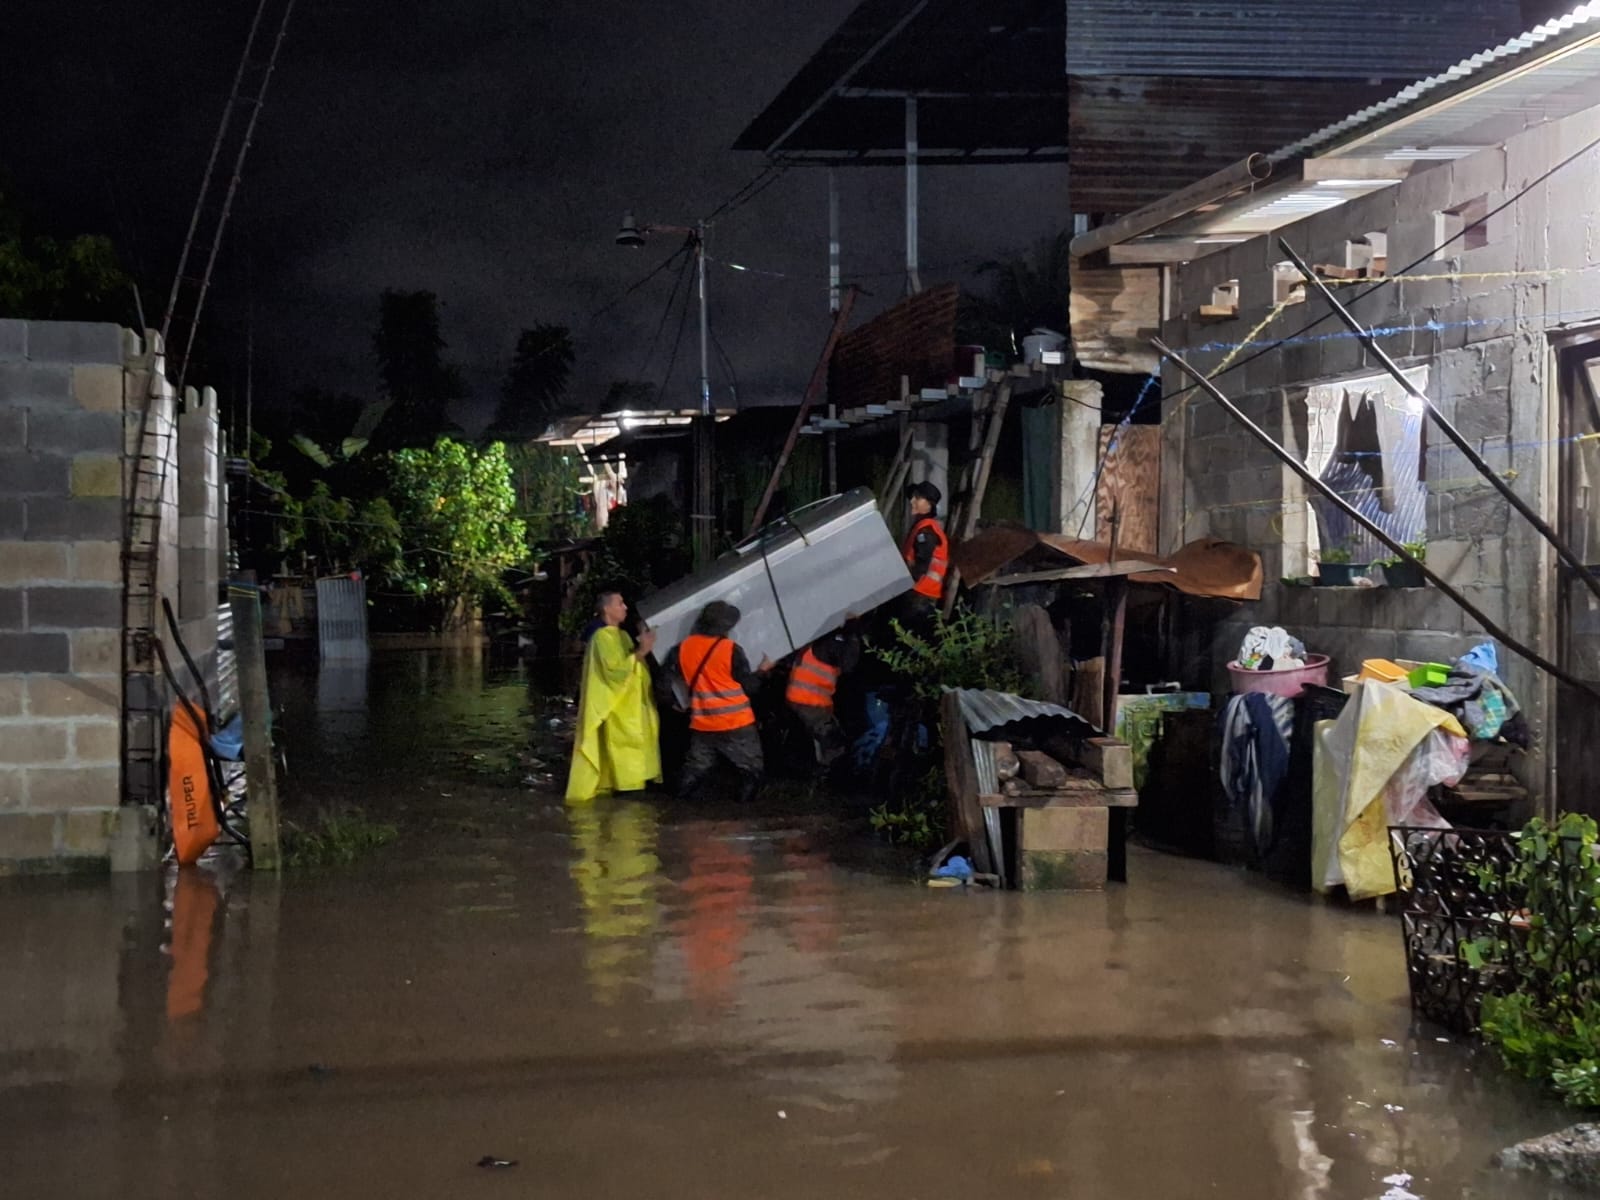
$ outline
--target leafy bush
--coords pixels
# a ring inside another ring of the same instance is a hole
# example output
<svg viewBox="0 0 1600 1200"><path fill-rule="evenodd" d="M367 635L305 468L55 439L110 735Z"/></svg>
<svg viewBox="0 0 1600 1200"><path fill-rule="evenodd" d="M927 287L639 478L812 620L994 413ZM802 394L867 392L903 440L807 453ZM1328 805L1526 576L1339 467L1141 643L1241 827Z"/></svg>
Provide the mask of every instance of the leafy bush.
<svg viewBox="0 0 1600 1200"><path fill-rule="evenodd" d="M1023 686L1022 674L1016 658L1011 629L963 608L949 618L937 614L930 636L925 637L896 621L890 622L895 644L869 646L869 651L899 676L910 681L918 699L930 706L936 705L944 688L969 688L1016 692Z"/></svg>
<svg viewBox="0 0 1600 1200"><path fill-rule="evenodd" d="M1553 829L1541 819L1532 820L1519 835L1517 861L1503 879L1490 868L1480 872L1480 884L1489 895L1503 895L1522 908L1498 933L1463 944L1462 954L1473 968L1494 971L1507 990L1484 997L1479 1015L1483 1038L1497 1048L1507 1067L1529 1078L1547 1082L1572 1106L1600 1106L1600 975L1593 970L1594 956L1600 949L1600 861L1596 857L1597 826L1592 818L1568 813Z"/></svg>

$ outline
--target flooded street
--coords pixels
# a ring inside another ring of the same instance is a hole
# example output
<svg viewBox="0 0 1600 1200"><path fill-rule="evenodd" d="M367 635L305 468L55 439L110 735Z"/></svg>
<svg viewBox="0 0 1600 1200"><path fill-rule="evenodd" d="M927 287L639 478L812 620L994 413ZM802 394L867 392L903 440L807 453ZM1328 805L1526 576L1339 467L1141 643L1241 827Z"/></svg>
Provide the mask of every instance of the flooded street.
<svg viewBox="0 0 1600 1200"><path fill-rule="evenodd" d="M1096 895L931 891L840 848L814 816L673 811L670 805L616 801L569 812L555 787L531 787L529 746L552 711L522 667L486 670L475 657L421 652L378 655L367 674L279 673L293 807L347 797L401 829L401 840L348 869L182 883L169 936L156 880L5 880L0 894L0 1168L4 1195L22 1197L795 1197L1189 1197L1268 1198L1551 1197L1553 1185L1509 1178L1487 1166L1494 1149L1570 1122L1557 1106L1504 1075L1489 1055L1411 1022L1397 921L1333 908L1217 866L1134 850L1127 884Z"/></svg>

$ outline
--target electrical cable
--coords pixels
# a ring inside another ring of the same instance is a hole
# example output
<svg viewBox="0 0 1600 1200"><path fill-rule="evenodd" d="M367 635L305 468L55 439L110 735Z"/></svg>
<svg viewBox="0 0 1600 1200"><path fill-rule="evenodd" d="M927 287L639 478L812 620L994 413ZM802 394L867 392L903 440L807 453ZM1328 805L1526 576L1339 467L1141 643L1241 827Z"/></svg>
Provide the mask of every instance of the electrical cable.
<svg viewBox="0 0 1600 1200"><path fill-rule="evenodd" d="M662 382L656 393L658 403L664 402L682 342L687 323L687 319L690 306L689 301L690 288L684 292L684 301L681 307L678 328Z"/></svg>
<svg viewBox="0 0 1600 1200"><path fill-rule="evenodd" d="M610 311L665 270L681 255L689 248L690 241L686 240L684 244L670 256L662 261L612 300L593 312L589 318L590 326L601 316Z"/></svg>
<svg viewBox="0 0 1600 1200"><path fill-rule="evenodd" d="M679 291L693 261L692 256L687 256L683 260L678 273L675 277L665 305L637 374L642 379L646 374L653 359L663 330L671 312Z"/></svg>

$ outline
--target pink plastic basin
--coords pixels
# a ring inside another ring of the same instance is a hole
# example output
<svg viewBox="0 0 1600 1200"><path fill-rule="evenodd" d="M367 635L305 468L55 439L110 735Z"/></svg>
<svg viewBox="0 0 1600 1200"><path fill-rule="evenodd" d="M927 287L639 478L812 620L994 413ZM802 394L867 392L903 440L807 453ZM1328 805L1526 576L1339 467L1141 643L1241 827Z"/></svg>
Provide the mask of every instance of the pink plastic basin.
<svg viewBox="0 0 1600 1200"><path fill-rule="evenodd" d="M1257 693L1296 698L1305 684L1326 686L1329 656L1309 654L1303 667L1262 671L1246 669L1234 661L1228 664L1235 694Z"/></svg>

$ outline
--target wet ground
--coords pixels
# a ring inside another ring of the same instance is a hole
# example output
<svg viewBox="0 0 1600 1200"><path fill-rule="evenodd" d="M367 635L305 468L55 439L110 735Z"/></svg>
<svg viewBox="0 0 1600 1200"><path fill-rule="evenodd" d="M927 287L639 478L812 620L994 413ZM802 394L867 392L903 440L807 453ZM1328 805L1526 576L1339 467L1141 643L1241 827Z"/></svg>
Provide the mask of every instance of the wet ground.
<svg viewBox="0 0 1600 1200"><path fill-rule="evenodd" d="M852 851L815 814L691 812L635 801L568 810L525 757L551 715L535 680L461 654L381 654L365 675L290 671L277 679L296 805L350 795L401 826L402 841L354 867L282 879L185 877L168 930L153 881L6 881L0 900L0 1195L23 1197L813 1197L1352 1198L1561 1196L1551 1185L1506 1178L1487 1165L1493 1149L1569 1122L1558 1108L1504 1075L1487 1055L1411 1021L1394 919L1328 907L1214 865L1134 851L1127 884L1101 894L1033 895L930 891Z"/></svg>

